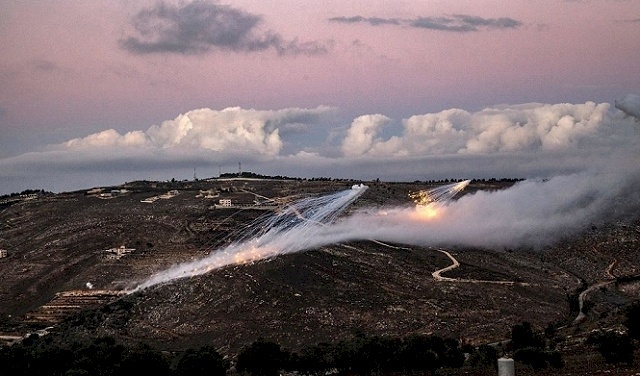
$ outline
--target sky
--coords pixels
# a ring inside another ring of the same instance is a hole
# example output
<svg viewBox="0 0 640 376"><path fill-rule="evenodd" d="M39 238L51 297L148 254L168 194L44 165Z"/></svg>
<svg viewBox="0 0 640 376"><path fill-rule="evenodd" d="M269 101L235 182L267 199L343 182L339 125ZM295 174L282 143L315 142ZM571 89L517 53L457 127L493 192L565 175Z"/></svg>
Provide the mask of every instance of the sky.
<svg viewBox="0 0 640 376"><path fill-rule="evenodd" d="M221 172L237 172L239 162L245 171L278 175L407 181L452 178L535 178L575 173L610 164L616 158L632 167L639 153L640 75L640 0L347 1L99 1L0 1L0 195L35 188L58 192L142 180L184 179L214 177Z"/></svg>

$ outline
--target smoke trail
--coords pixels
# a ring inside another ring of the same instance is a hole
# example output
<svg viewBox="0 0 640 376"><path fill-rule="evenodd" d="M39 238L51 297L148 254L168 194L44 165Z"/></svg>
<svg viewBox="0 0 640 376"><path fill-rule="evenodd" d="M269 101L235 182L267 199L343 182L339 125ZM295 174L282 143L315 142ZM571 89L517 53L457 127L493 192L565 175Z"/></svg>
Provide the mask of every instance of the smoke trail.
<svg viewBox="0 0 640 376"><path fill-rule="evenodd" d="M640 173L630 171L626 173L585 173L556 177L546 180L521 182L508 189L492 192L480 191L443 204L434 215L416 212L418 208L391 208L387 210L366 210L355 214L328 229L324 229L317 235L324 244L363 239L374 239L382 241L427 246L464 246L494 248L540 248L552 244L589 226L620 219L627 215L637 218L640 207Z"/></svg>
<svg viewBox="0 0 640 376"><path fill-rule="evenodd" d="M346 208L365 191L366 187L360 186L330 195L302 200L281 211L278 215L257 221L252 228L241 240L214 252L204 259L176 266L153 276L136 287L131 292L177 279L203 274L215 269L232 264L239 264L336 243L359 240L374 240L423 246L464 246L494 248L541 248L593 225L622 218L627 214L637 219L640 206L640 154L635 150L612 151L608 161L602 161L590 171L571 175L556 176L545 180L529 180L518 183L507 189L496 191L482 191L466 195L455 201L449 200L467 185L468 181L414 194L417 206L362 210L338 221L334 221Z"/></svg>
<svg viewBox="0 0 640 376"><path fill-rule="evenodd" d="M322 245L315 234L330 224L354 201L368 188L363 185L354 185L351 189L324 196L303 199L285 208L274 216L259 220L250 227L255 231L245 234L240 240L212 253L207 257L200 260L181 264L154 275L129 292L133 292L177 279L195 276L232 264L241 264L289 253L317 247Z"/></svg>

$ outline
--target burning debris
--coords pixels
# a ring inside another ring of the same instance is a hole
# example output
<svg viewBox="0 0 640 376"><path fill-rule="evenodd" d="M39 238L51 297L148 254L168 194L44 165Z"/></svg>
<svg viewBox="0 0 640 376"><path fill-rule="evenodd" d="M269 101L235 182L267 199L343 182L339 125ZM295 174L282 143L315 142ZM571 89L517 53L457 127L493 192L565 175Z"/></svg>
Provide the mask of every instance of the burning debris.
<svg viewBox="0 0 640 376"><path fill-rule="evenodd" d="M319 230L324 228L336 220L339 215L368 188L363 185L355 185L350 189L323 196L302 199L288 206L274 215L270 215L257 220L251 226L239 240L219 250L213 252L203 259L178 265L165 271L158 273L131 290L133 292L159 284L166 283L176 279L200 275L228 265L248 263L275 256L313 248L323 244L316 236Z"/></svg>

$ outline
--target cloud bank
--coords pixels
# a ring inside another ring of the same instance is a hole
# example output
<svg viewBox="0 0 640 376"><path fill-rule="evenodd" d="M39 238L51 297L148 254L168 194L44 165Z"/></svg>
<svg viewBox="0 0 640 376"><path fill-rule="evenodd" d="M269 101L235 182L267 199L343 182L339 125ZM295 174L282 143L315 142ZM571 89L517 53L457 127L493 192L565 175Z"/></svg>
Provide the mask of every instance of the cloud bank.
<svg viewBox="0 0 640 376"><path fill-rule="evenodd" d="M460 14L457 14L446 17L419 17L412 19L387 18L355 16L347 17L342 16L329 18L329 22L348 24L352 24L363 23L372 26L384 26L389 25L431 30L460 33L477 32L484 30L507 29L514 29L521 26L522 22L508 17L494 18L484 18L475 16Z"/></svg>
<svg viewBox="0 0 640 376"><path fill-rule="evenodd" d="M636 118L628 115L640 108L638 96L628 96L616 103L617 109L607 103L499 105L472 112L456 108L396 120L381 114L358 115L348 126L343 126L337 109L324 106L310 109L294 108L267 111L234 107L220 110L205 108L190 111L146 129L121 132L111 129L49 146L43 150L0 159L1 191L9 193L30 188L42 188L60 191L141 179L161 180L192 178L194 166L199 169L201 177L217 176L219 169L235 171L239 161L247 170L264 174L306 177L327 177L372 180L406 181L453 178L547 177L581 172L614 160L620 165L627 165L631 155L637 155L640 148L640 127Z"/></svg>
<svg viewBox="0 0 640 376"><path fill-rule="evenodd" d="M280 153L283 143L279 133L281 129L293 128L301 124L312 124L333 111L330 107L321 106L315 109L303 109L293 108L275 111L261 111L236 107L218 111L207 108L193 110L179 116L172 120L168 120L159 125L153 125L146 131L132 131L123 135L112 129L84 137L70 140L55 148L61 150L93 150L103 148L148 148L158 150L194 150L201 149L221 153L249 152L265 156L275 156Z"/></svg>
<svg viewBox="0 0 640 376"><path fill-rule="evenodd" d="M377 136L383 123L378 118L364 117L356 119L349 129L342 148L349 156L360 155L379 157L456 154L482 154L506 152L521 152L575 150L599 143L622 129L616 129L608 112L610 105L605 103L599 104L588 102L584 104L561 104L551 105L533 104L514 106L499 106L472 113L461 109L451 109L436 113L413 116L402 121L403 131L401 135L384 140ZM622 106L630 101L619 104Z"/></svg>
<svg viewBox="0 0 640 376"><path fill-rule="evenodd" d="M262 17L232 6L200 1L194 1L177 5L161 2L140 11L133 17L132 24L135 34L119 41L123 49L135 54L168 53L187 55L199 55L215 50L242 52L254 52L275 49L279 55L294 55L303 54L307 55L324 54L328 50L326 46L316 41L300 42L296 39L286 40L279 34L269 30L261 31Z"/></svg>

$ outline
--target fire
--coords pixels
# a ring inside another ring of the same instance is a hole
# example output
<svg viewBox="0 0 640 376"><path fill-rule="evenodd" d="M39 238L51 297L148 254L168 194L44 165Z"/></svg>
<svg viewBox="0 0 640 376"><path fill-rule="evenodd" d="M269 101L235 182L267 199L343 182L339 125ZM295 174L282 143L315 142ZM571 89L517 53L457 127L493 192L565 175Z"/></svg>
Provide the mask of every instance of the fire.
<svg viewBox="0 0 640 376"><path fill-rule="evenodd" d="M245 250L238 252L233 255L234 264L245 264L253 262L271 256L271 251L267 248L253 246Z"/></svg>
<svg viewBox="0 0 640 376"><path fill-rule="evenodd" d="M427 205L417 205L416 208L415 212L420 219L425 219L429 220L434 219L440 216L441 212L441 208L436 207L435 205L429 204Z"/></svg>
<svg viewBox="0 0 640 376"><path fill-rule="evenodd" d="M461 182L437 187L429 190L423 190L409 193L409 198L416 204L415 215L415 219L428 220L432 220L441 217L447 202L453 198L456 194L464 189L470 182L469 179Z"/></svg>

